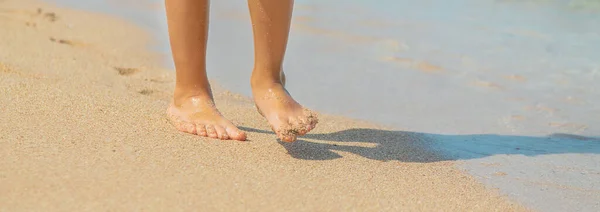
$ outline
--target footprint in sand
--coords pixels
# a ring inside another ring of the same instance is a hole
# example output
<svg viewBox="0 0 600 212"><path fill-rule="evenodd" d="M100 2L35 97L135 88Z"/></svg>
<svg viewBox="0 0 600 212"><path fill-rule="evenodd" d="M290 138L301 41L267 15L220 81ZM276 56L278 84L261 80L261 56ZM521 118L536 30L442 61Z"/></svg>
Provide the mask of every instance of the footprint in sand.
<svg viewBox="0 0 600 212"><path fill-rule="evenodd" d="M26 22L26 24L25 22L26 26L31 27L35 27L38 25L36 23L32 22Z"/></svg>
<svg viewBox="0 0 600 212"><path fill-rule="evenodd" d="M43 14L43 17L51 22L54 22L58 20L58 15L55 14L57 13L52 12L48 12ZM39 7L37 11L38 15L43 13L42 9L40 8Z"/></svg>
<svg viewBox="0 0 600 212"><path fill-rule="evenodd" d="M51 37L50 36L49 40L56 43L63 44L71 46L86 46L86 44L82 42L75 41L62 39L58 39Z"/></svg>
<svg viewBox="0 0 600 212"><path fill-rule="evenodd" d="M119 75L124 76L130 76L135 74L141 71L140 69L134 68L133 68L115 67L114 68L118 73Z"/></svg>
<svg viewBox="0 0 600 212"><path fill-rule="evenodd" d="M0 8L0 13L4 13L15 14L22 17L14 19L6 16L5 18L13 20L20 20L24 17L29 18L27 19L38 16L37 17L41 16L42 18L47 20L51 22L56 22L59 18L57 14L53 12L50 12L44 13L42 9L40 8L39 8L34 12L26 10L12 9L4 9ZM38 24L30 20L26 21L25 20L25 25L31 27L36 27L37 25Z"/></svg>
<svg viewBox="0 0 600 212"><path fill-rule="evenodd" d="M147 96L151 95L157 91L150 89L144 89L139 91L138 92L138 93L143 95Z"/></svg>
<svg viewBox="0 0 600 212"><path fill-rule="evenodd" d="M59 18L59 17L56 13L52 12L44 12L42 8L38 8L35 12L33 12L25 10L7 10L3 12L17 13L26 14L30 16L43 16L41 17L51 22L54 22L58 20Z"/></svg>

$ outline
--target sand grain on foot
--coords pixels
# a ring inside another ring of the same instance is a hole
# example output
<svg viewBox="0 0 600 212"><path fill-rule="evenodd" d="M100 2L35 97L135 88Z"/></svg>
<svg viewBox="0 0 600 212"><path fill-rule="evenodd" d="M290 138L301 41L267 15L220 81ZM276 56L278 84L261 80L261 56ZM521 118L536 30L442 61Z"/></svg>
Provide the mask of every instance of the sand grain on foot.
<svg viewBox="0 0 600 212"><path fill-rule="evenodd" d="M498 195L455 168L453 162L441 160L423 147L428 142L419 136L377 127L370 124L342 118L322 115L320 127L293 144L278 143L264 120L254 109L250 101L216 88L217 104L226 116L248 133L249 142L227 142L202 138L177 131L167 121L164 112L168 105L173 86L173 72L164 70L156 63L157 55L144 49L152 40L146 32L133 25L105 15L54 7L31 0L0 0L0 44L0 158L0 210L7 211L214 211L348 211L521 211L525 209ZM89 45L65 45L50 41L49 37L81 42ZM115 71L115 67L133 67L140 71Z"/></svg>

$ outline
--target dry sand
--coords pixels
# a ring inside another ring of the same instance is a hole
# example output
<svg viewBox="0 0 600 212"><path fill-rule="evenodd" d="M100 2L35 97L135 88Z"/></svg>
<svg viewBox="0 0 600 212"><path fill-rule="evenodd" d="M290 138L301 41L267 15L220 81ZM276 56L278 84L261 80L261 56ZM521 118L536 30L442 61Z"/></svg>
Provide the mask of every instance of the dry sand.
<svg viewBox="0 0 600 212"><path fill-rule="evenodd" d="M0 211L268 211L521 211L526 209L509 201L457 169L452 161L444 161L423 147L428 142L417 136L346 118L321 115L321 123L313 133L293 144L280 144L247 98L216 88L217 104L225 115L249 132L249 142L241 142L212 140L177 132L167 121L164 114L174 83L173 71L162 69L158 63L160 58L145 48L153 42L147 33L134 25L105 15L60 8L30 0L0 0L0 140Z"/></svg>

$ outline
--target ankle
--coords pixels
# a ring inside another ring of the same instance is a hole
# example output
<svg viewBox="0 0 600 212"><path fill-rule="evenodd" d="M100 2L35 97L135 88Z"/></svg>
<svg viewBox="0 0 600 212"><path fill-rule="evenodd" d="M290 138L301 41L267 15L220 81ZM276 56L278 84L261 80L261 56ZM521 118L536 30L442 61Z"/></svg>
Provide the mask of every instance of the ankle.
<svg viewBox="0 0 600 212"><path fill-rule="evenodd" d="M184 104L189 103L190 100L194 99L202 101L211 102L213 101L213 97L212 92L210 88L206 89L186 88L176 87L175 90L173 98L173 102L175 106L180 106Z"/></svg>
<svg viewBox="0 0 600 212"><path fill-rule="evenodd" d="M273 71L255 68L252 74L251 79L251 85L253 88L256 87L261 87L270 86L276 84L283 84L282 71L279 70Z"/></svg>
<svg viewBox="0 0 600 212"><path fill-rule="evenodd" d="M283 86L283 84L280 79L266 78L261 78L257 79L251 79L251 87L253 90L260 89L266 89L273 88L279 86Z"/></svg>

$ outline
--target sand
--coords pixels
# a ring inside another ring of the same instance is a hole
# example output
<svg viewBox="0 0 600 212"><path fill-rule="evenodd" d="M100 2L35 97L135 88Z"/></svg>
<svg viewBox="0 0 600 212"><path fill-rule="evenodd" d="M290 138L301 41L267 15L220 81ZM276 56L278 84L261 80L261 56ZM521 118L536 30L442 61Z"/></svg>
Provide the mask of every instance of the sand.
<svg viewBox="0 0 600 212"><path fill-rule="evenodd" d="M320 125L312 133L292 144L278 142L249 99L215 86L216 102L224 114L248 132L249 141L243 142L213 140L178 132L169 124L164 113L174 84L174 71L161 68L159 55L147 50L153 41L147 32L134 25L106 15L55 7L32 0L0 0L0 158L0 211L326 211L527 211L456 168L453 161L447 161L425 148L428 140L401 131L351 119L320 114Z"/></svg>

